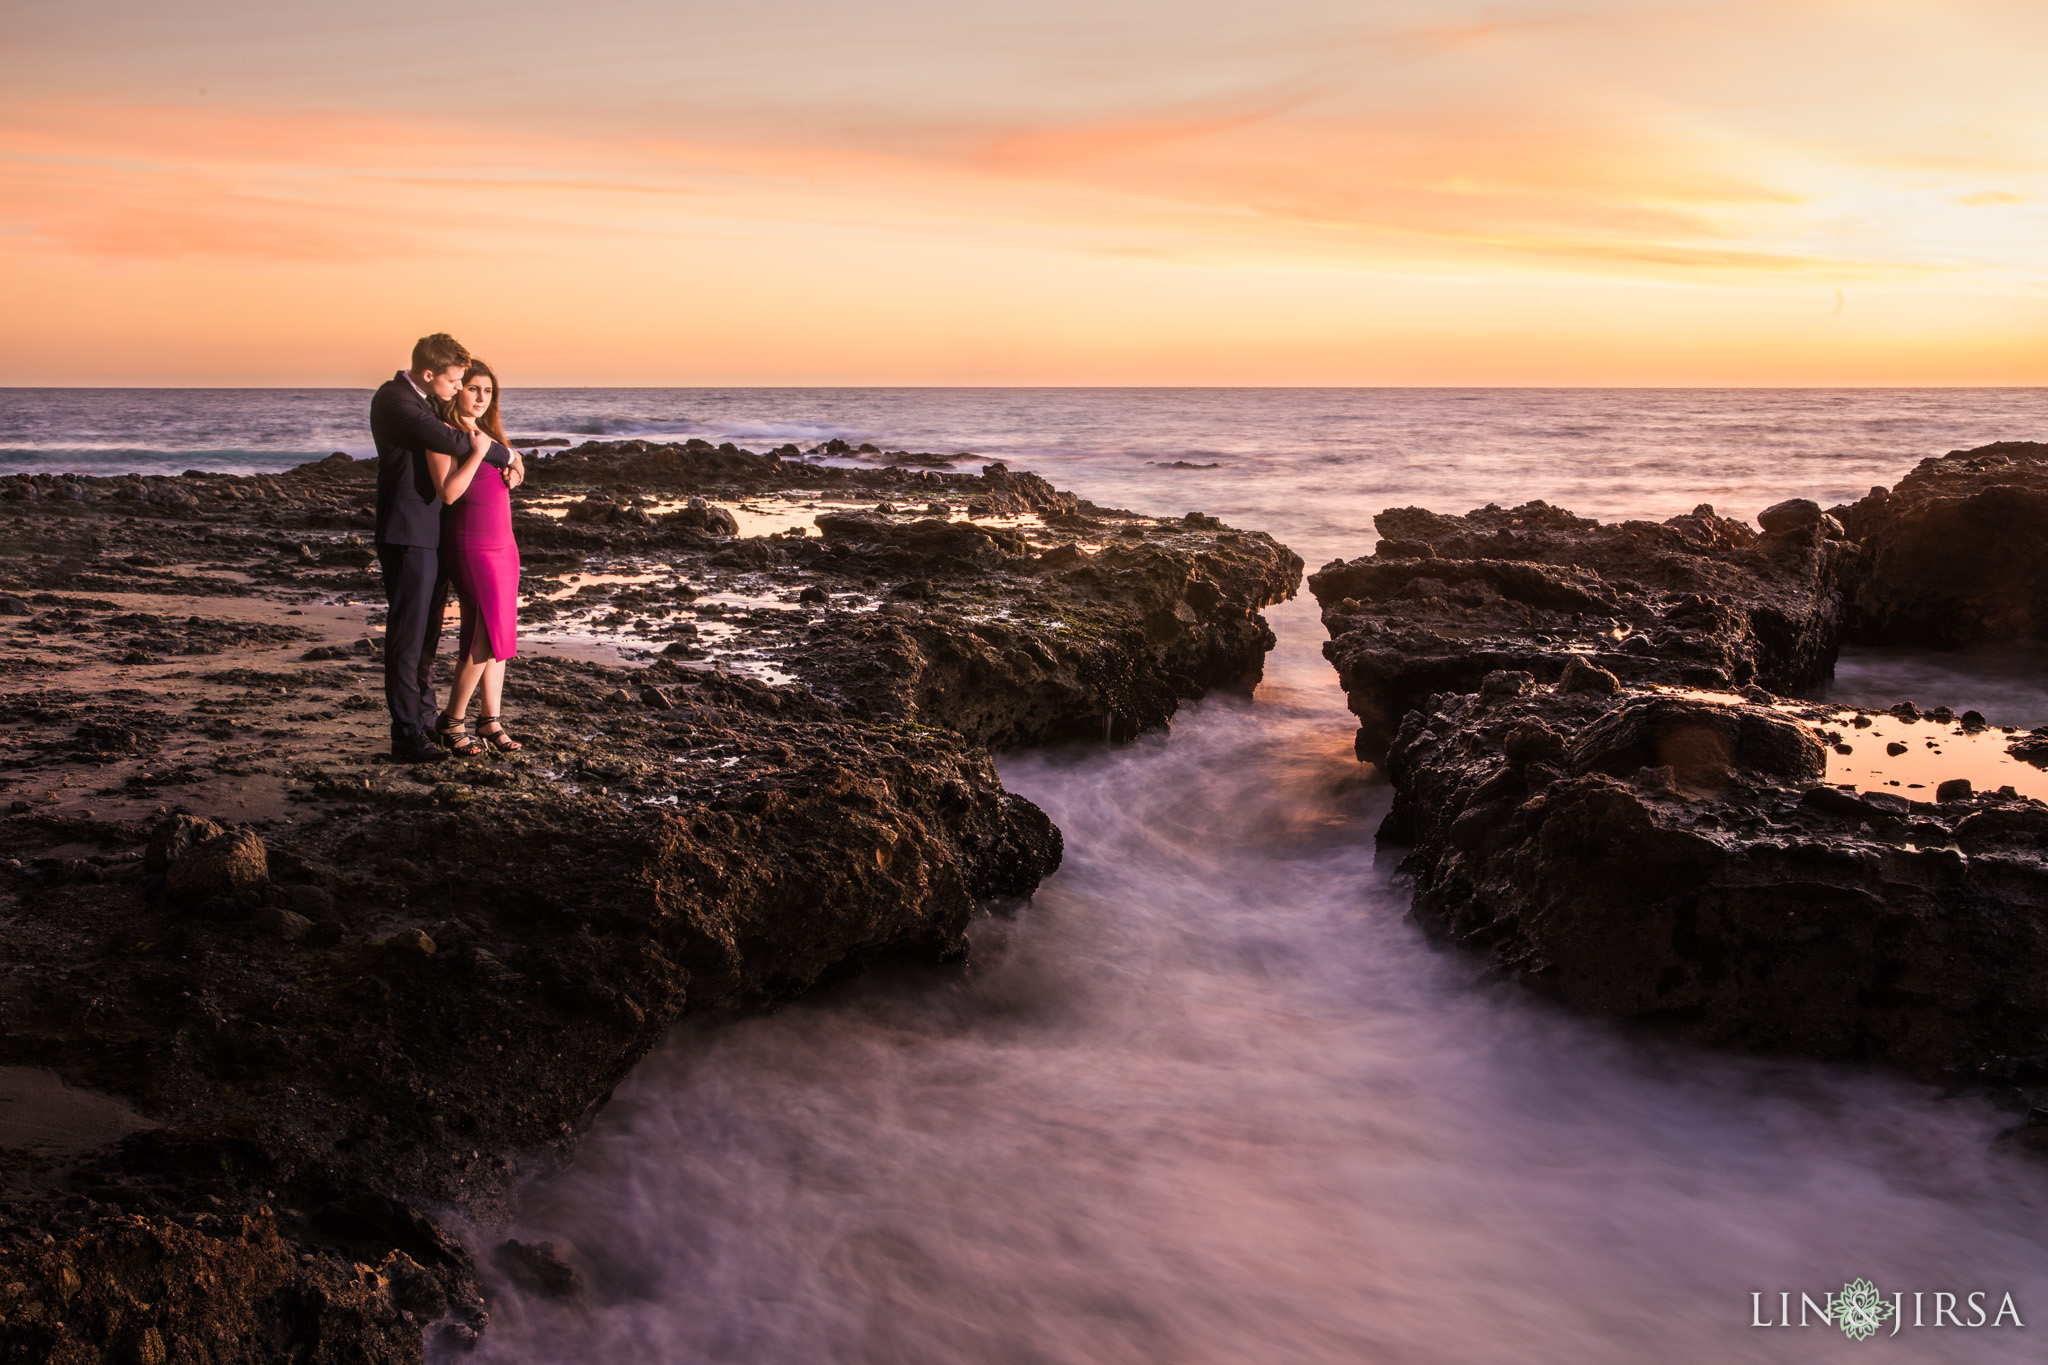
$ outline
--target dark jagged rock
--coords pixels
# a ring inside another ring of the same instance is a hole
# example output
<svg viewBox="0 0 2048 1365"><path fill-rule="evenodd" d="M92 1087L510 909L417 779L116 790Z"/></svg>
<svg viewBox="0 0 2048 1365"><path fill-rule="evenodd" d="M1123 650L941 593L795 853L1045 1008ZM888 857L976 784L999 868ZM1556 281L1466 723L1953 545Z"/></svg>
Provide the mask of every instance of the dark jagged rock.
<svg viewBox="0 0 2048 1365"><path fill-rule="evenodd" d="M1850 532L1862 542L1869 561L1854 599L1852 630L1856 639L1870 643L1951 648L1980 643L2048 639L2048 443L2002 442L1923 461L1891 490L1877 488L1859 502L1838 510Z"/></svg>
<svg viewBox="0 0 2048 1365"><path fill-rule="evenodd" d="M1181 699L1246 678L1274 643L1259 608L1294 591L1301 560L1265 536L1221 530L1185 534L1176 529L1084 554L1069 541L1038 553L1018 536L935 519L895 522L865 514L819 516L825 540L816 557L835 559L845 572L871 566L923 586L899 596L927 604L870 615L835 615L813 626L792 668L820 693L864 715L945 725L996 748L1074 738L1126 738L1169 719ZM932 602L931 579L983 574L985 596L950 607Z"/></svg>
<svg viewBox="0 0 2048 1365"><path fill-rule="evenodd" d="M1436 692L1474 692L1487 673L1516 669L1553 684L1570 669L1596 668L1622 681L1716 688L1758 685L1779 693L1802 692L1829 674L1841 639L1848 586L1859 558L1853 544L1831 538L1823 522L1789 511L1764 535L1705 506L1662 523L1636 521L1605 525L1537 501L1510 510L1490 506L1456 518L1416 508L1390 509L1374 519L1383 537L1373 556L1328 564L1308 579L1332 638L1324 645L1360 724L1357 753L1371 762L1383 756L1403 714Z"/></svg>
<svg viewBox="0 0 2048 1365"><path fill-rule="evenodd" d="M269 882L267 852L261 838L249 830L227 830L195 845L183 854L169 859L164 874L165 891L172 897L192 902L219 896L234 896L257 891Z"/></svg>
<svg viewBox="0 0 2048 1365"><path fill-rule="evenodd" d="M1011 472L1003 463L994 463L984 467L983 478L989 490L982 498L983 505L969 510L996 516L1012 516L1027 513L1073 516L1081 513L1080 501L1075 495L1054 489L1042 476L1025 472Z"/></svg>
<svg viewBox="0 0 2048 1365"><path fill-rule="evenodd" d="M737 520L729 510L712 505L700 496L691 496L681 509L666 515L664 523L683 526L714 537L736 537L739 533Z"/></svg>
<svg viewBox="0 0 2048 1365"><path fill-rule="evenodd" d="M1386 761L1399 795L1381 837L1414 846L1403 866L1416 877L1415 915L1432 932L1483 953L1505 971L1575 1007L1676 1031L1702 1041L1760 1051L1879 1061L1927 1076L2048 1079L2048 862L2037 841L2048 832L2048 809L2035 802L1950 788L1938 804L1818 785L1823 753L1809 726L1768 708L1632 693L1611 700L1538 688L1521 697L1447 696L1408 714Z"/></svg>
<svg viewBox="0 0 2048 1365"><path fill-rule="evenodd" d="M375 1268L332 1257L302 1257L267 1212L236 1217L199 1213L182 1222L160 1216L122 1214L109 1210L78 1219L79 1228L13 1223L14 1236L0 1243L0 1346L7 1360L58 1365L107 1360L159 1365L190 1360L249 1365L289 1360L315 1365L397 1365L420 1360L420 1311L449 1307L437 1282L422 1296L420 1268L395 1249Z"/></svg>
<svg viewBox="0 0 2048 1365"><path fill-rule="evenodd" d="M424 1327L458 1348L485 1322L475 1249L449 1235L438 1210L501 1223L514 1181L564 1158L612 1088L683 1012L758 1009L873 963L957 961L974 908L1026 897L1061 857L1060 835L1035 806L1002 790L988 751L1000 745L1136 734L1208 688L1255 677L1273 640L1257 610L1297 585L1301 562L1264 535L1095 507L1024 473L831 468L724 447L622 442L534 459L518 522L527 568L525 622L573 619L644 666L521 654L505 687L522 754L413 769L385 763L378 648L365 620L335 604L375 599L371 465L336 456L276 477L0 478L0 581L24 606L0 672L0 711L13 745L0 764L0 807L13 859L0 868L0 1067L27 1067L129 1102L142 1130L93 1151L0 1150L0 1359L152 1358L203 1335L219 1360L419 1360ZM562 1280L572 1261L538 1251L493 1257L498 1272ZM823 533L740 536L766 509L801 517ZM163 1292L159 1272L228 1297Z"/></svg>
<svg viewBox="0 0 2048 1365"><path fill-rule="evenodd" d="M74 1170L62 1185L106 1207L75 1225L44 1222L60 1247L86 1248L138 1216L203 1232L193 1212L270 1205L294 1250L378 1264L398 1249L424 1264L455 1303L478 1294L467 1251L438 1243L421 1210L446 1205L490 1217L524 1162L565 1150L612 1088L682 1011L767 1005L869 961L957 959L975 904L1027 894L1060 860L1059 834L1033 805L1003 792L987 756L946 730L857 723L805 695L720 677L655 670L674 699L668 710L604 702L617 670L524 660L518 689L552 694L562 723L534 722L527 741L547 757L417 770L311 751L287 759L294 823L208 834L202 822L166 819L153 844L165 853L161 878L120 855L151 840L144 827L25 814L8 818L14 848L77 844L105 851L97 881L15 875L10 892L23 911L6 944L0 1063L46 1067L84 1086L133 1098L160 1125ZM269 881L180 894L179 874L221 846L268 848ZM341 931L324 939L287 907L309 888ZM190 1331L174 1301L137 1323ZM609 736L600 746L572 742L594 716ZM321 1279L287 1257L278 1272L293 1284ZM0 1282L19 1274L0 1243ZM83 1342L99 1329L67 1315Z"/></svg>

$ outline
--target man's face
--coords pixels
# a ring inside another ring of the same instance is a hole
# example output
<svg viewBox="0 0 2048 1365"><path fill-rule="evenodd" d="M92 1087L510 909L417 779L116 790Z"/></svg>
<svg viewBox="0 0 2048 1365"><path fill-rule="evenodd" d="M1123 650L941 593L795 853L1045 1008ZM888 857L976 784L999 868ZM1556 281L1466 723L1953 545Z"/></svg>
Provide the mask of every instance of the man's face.
<svg viewBox="0 0 2048 1365"><path fill-rule="evenodd" d="M445 401L453 397L461 387L466 366L458 364L441 371L433 372L426 377L425 386L430 394L438 400Z"/></svg>

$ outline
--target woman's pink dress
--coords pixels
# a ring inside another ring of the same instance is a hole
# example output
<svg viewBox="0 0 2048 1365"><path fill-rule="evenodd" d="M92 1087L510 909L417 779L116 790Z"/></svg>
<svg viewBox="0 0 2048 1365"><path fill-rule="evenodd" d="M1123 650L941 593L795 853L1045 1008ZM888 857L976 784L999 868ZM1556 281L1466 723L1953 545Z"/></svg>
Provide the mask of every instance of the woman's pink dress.
<svg viewBox="0 0 2048 1365"><path fill-rule="evenodd" d="M442 570L458 593L461 614L459 660L488 657L503 660L516 655L517 595L521 563L513 535L509 491L496 468L479 467L463 495L443 509L440 550ZM480 626L485 638L475 639Z"/></svg>

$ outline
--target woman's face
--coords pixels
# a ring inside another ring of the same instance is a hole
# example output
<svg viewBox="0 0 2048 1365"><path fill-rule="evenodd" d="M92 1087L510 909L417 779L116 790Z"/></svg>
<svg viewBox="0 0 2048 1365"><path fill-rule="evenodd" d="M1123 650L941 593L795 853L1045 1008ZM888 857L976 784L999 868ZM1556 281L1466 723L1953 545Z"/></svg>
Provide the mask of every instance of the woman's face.
<svg viewBox="0 0 2048 1365"><path fill-rule="evenodd" d="M459 393L457 399L461 413L472 420L479 419L489 408L494 392L494 384L489 376L479 374L468 379Z"/></svg>

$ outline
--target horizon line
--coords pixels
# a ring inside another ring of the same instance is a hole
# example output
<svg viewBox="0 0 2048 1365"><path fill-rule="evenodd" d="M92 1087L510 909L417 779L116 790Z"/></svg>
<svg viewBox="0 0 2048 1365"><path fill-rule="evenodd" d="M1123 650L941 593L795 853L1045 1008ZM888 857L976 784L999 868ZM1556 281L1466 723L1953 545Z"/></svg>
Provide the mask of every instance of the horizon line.
<svg viewBox="0 0 2048 1365"><path fill-rule="evenodd" d="M505 392L586 390L593 391L862 391L947 392L954 391L1159 392L1232 390L1298 392L1340 391L1431 392L1473 391L1496 392L1598 392L1911 391L1915 390L2013 392L2048 389L2048 384L1880 383L1731 384L1725 383L1607 384L927 384L676 384L507 384ZM373 392L383 380L368 384L303 384L237 385L154 383L44 383L0 384L0 393L84 391L235 392Z"/></svg>

